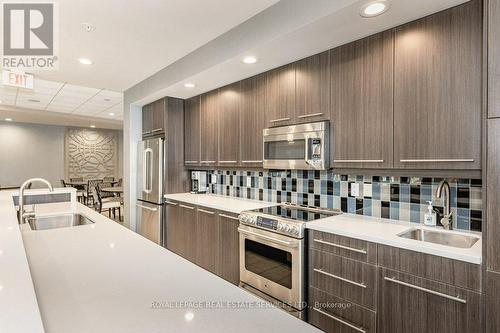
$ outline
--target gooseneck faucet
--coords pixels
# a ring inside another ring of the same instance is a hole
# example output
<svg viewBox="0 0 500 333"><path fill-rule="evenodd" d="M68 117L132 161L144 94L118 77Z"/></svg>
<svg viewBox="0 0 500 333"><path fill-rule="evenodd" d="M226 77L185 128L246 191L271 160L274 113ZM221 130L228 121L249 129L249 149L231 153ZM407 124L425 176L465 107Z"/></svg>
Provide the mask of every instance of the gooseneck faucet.
<svg viewBox="0 0 500 333"><path fill-rule="evenodd" d="M444 189L443 207L444 205L443 212L443 216L441 220L441 223L446 230L451 230L452 228L452 212L450 212L450 188L449 184L447 180L442 180L439 184L436 190L436 197L438 198L442 198L443 196L443 191Z"/></svg>
<svg viewBox="0 0 500 333"><path fill-rule="evenodd" d="M21 224L25 223L27 218L32 217L34 216L34 212L26 212L24 208L24 192L26 187L30 184L34 182L40 182L46 184L50 192L52 192L53 188L50 182L44 179L40 178L33 178L26 180L21 186L19 192L19 206L18 219L20 224Z"/></svg>

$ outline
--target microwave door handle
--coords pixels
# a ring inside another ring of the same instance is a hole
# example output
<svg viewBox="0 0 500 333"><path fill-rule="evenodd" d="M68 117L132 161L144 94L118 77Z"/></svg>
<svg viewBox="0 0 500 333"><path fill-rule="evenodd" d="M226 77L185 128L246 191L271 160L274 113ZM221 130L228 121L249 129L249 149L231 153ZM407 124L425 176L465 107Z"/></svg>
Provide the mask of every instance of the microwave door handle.
<svg viewBox="0 0 500 333"><path fill-rule="evenodd" d="M309 143L310 139L306 137L305 140L305 163L309 165L310 164L309 161Z"/></svg>

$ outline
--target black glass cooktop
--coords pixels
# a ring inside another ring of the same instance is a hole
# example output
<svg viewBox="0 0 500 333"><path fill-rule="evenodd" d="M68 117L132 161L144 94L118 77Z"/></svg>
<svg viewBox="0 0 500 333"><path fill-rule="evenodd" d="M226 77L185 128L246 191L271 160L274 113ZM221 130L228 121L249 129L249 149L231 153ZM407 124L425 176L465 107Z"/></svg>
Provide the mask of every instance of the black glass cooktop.
<svg viewBox="0 0 500 333"><path fill-rule="evenodd" d="M329 217L332 216L340 214L335 211L320 211L308 209L304 207L291 205L280 205L254 210L257 212L273 216L281 217L303 222L307 222Z"/></svg>

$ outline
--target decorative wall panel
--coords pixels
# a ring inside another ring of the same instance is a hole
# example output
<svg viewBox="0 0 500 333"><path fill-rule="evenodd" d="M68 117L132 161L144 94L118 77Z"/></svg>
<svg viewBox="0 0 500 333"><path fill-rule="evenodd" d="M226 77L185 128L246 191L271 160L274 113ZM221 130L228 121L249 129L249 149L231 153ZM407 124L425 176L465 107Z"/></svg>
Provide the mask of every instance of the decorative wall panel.
<svg viewBox="0 0 500 333"><path fill-rule="evenodd" d="M83 177L87 179L103 178L105 176L118 176L118 140L116 131L99 130L76 128L69 128L66 130L65 143L65 166L67 178L78 177Z"/></svg>

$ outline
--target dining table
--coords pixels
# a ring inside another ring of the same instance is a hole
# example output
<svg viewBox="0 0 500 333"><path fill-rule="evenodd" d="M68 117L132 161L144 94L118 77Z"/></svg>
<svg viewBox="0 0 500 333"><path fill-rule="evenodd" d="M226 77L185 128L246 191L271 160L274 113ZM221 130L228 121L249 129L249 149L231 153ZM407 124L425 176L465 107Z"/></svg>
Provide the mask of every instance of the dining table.
<svg viewBox="0 0 500 333"><path fill-rule="evenodd" d="M115 187L105 187L100 190L103 192L112 193L120 195L123 193L123 187L121 186L117 186Z"/></svg>

